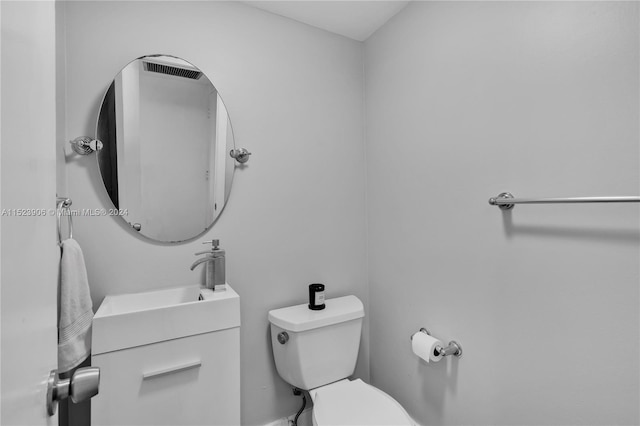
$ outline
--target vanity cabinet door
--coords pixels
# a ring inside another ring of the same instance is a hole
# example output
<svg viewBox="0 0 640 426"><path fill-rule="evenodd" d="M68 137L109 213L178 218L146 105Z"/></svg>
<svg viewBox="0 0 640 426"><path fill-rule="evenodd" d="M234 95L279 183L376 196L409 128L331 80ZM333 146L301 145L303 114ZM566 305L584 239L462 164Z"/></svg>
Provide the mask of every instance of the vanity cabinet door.
<svg viewBox="0 0 640 426"><path fill-rule="evenodd" d="M100 367L101 371L100 393L92 400L92 426L136 425L240 425L240 360L239 327L172 340L92 356L92 365Z"/></svg>

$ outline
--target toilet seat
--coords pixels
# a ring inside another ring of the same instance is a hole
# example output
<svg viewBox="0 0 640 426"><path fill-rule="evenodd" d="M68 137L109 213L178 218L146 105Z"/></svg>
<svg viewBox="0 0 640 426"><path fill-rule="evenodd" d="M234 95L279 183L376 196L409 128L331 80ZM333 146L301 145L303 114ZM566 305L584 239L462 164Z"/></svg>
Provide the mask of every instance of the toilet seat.
<svg viewBox="0 0 640 426"><path fill-rule="evenodd" d="M318 426L333 425L401 425L414 426L413 422L402 406L393 398L379 389L367 384L359 379L351 381L344 380L309 391L314 402L313 413L313 423Z"/></svg>

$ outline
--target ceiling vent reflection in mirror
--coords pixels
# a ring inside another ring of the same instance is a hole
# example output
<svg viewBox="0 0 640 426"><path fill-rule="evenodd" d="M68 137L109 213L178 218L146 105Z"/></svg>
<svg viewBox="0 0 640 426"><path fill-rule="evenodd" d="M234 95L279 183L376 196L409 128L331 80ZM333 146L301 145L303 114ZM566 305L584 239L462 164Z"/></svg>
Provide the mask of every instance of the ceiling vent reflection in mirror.
<svg viewBox="0 0 640 426"><path fill-rule="evenodd" d="M187 78L197 80L202 76L202 72L200 71L176 67L152 62L144 61L144 70L149 72L153 72L170 75Z"/></svg>

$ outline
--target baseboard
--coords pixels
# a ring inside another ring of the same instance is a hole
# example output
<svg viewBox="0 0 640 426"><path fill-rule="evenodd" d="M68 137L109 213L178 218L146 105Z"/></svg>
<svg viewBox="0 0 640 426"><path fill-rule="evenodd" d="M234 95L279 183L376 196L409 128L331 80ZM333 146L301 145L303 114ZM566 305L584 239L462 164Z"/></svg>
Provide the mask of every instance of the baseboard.
<svg viewBox="0 0 640 426"><path fill-rule="evenodd" d="M300 415L297 422L298 426L312 426L312 409L307 407ZM274 421L264 425L265 426L291 426L292 423L295 417L295 413L292 415L278 419Z"/></svg>

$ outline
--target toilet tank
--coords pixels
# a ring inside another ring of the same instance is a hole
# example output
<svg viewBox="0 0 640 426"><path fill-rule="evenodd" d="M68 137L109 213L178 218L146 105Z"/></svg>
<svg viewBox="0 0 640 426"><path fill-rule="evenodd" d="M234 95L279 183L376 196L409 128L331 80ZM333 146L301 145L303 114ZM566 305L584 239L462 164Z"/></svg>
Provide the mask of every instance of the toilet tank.
<svg viewBox="0 0 640 426"><path fill-rule="evenodd" d="M308 390L346 378L354 372L358 354L364 310L362 302L354 295L325 300L325 310L311 310L304 304L269 311L268 317L271 324L271 338L276 367L279 374L286 382L301 389Z"/></svg>

